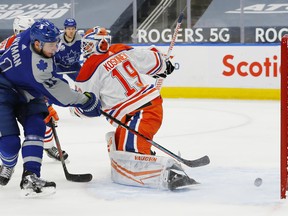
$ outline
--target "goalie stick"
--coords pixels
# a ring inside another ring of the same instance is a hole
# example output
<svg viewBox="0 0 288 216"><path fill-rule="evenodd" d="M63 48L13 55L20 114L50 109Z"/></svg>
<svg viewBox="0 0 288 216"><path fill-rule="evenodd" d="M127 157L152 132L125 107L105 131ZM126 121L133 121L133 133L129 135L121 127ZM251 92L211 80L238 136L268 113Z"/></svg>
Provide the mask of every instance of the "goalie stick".
<svg viewBox="0 0 288 216"><path fill-rule="evenodd" d="M171 55L172 50L174 46L177 36L179 30L183 19L184 14L185 13L181 12L178 18L177 22L172 39L169 46L167 54L165 58L165 61L168 61ZM165 78L157 78L156 83L155 81L155 85L156 89L160 90L162 86L164 79Z"/></svg>
<svg viewBox="0 0 288 216"><path fill-rule="evenodd" d="M101 114L102 114L109 119L113 121L124 128L128 130L134 134L139 136L147 140L152 145L170 156L180 162L190 167L198 167L208 165L210 162L210 160L208 156L206 155L200 158L193 160L188 160L184 159L178 155L175 154L162 146L154 141L149 139L149 138L135 130L124 124L120 121L102 110L101 109Z"/></svg>
<svg viewBox="0 0 288 216"><path fill-rule="evenodd" d="M62 151L60 143L56 129L55 123L51 118L50 122L50 126L51 124L53 134L55 139L56 144L59 154L62 165L65 175L65 176L68 181L77 182L89 182L91 181L93 177L92 174L72 174L68 172L65 161L63 157Z"/></svg>

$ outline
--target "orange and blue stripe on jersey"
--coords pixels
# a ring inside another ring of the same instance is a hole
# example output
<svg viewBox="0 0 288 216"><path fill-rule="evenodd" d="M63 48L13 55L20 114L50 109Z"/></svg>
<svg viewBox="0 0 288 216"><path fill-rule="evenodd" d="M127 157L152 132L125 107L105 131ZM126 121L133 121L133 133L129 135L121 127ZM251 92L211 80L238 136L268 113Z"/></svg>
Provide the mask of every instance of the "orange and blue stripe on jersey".
<svg viewBox="0 0 288 216"><path fill-rule="evenodd" d="M155 57L156 61L156 63L154 67L145 74L152 76L156 74L162 69L163 65L162 59L161 58L161 54L158 52L154 52Z"/></svg>
<svg viewBox="0 0 288 216"><path fill-rule="evenodd" d="M159 91L157 90L153 84L151 84L146 86L140 91L127 100L109 109L103 110L106 112L110 115L117 119L121 121L121 120L126 114L131 112L137 109L160 95ZM118 125L111 120L109 120L110 124L116 126Z"/></svg>

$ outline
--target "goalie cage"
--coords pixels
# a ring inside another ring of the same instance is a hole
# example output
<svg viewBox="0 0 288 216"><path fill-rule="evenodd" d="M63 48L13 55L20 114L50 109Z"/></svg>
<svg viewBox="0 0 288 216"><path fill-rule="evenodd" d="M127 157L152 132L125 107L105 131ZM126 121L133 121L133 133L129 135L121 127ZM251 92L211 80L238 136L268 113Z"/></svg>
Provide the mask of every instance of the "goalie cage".
<svg viewBox="0 0 288 216"><path fill-rule="evenodd" d="M286 199L287 184L288 152L287 147L288 149L288 35L284 35L282 38L281 43L281 132L280 163L280 170L281 168L280 175L280 187L281 199Z"/></svg>

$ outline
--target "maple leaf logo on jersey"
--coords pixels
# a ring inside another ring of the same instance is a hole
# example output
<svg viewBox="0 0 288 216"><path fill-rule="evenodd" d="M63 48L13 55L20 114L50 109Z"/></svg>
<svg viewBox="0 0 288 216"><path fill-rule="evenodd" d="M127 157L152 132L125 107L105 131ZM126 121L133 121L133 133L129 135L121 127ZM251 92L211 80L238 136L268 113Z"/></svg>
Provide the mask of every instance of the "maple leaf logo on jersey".
<svg viewBox="0 0 288 216"><path fill-rule="evenodd" d="M65 62L65 65L69 65L68 66L73 64L78 61L80 57L80 52L79 54L76 50L75 53L72 49L68 54L67 52L67 55L62 57L62 61Z"/></svg>
<svg viewBox="0 0 288 216"><path fill-rule="evenodd" d="M48 65L47 62L45 62L42 58L37 65L36 65L38 69L43 71L43 72L47 69Z"/></svg>

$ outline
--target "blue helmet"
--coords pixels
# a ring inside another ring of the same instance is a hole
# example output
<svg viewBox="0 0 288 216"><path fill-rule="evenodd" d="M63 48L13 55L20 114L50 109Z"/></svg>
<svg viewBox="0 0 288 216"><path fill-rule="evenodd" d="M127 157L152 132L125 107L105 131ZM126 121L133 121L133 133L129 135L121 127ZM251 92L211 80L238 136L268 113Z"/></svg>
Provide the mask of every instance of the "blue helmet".
<svg viewBox="0 0 288 216"><path fill-rule="evenodd" d="M70 27L75 27L76 29L77 25L77 24L75 20L76 19L70 18L66 19L64 22L64 26L65 28Z"/></svg>
<svg viewBox="0 0 288 216"><path fill-rule="evenodd" d="M31 26L30 33L31 44L32 42L33 44L36 39L42 43L49 42L56 42L60 40L60 31L53 23L48 20L44 19L41 19L37 21Z"/></svg>

